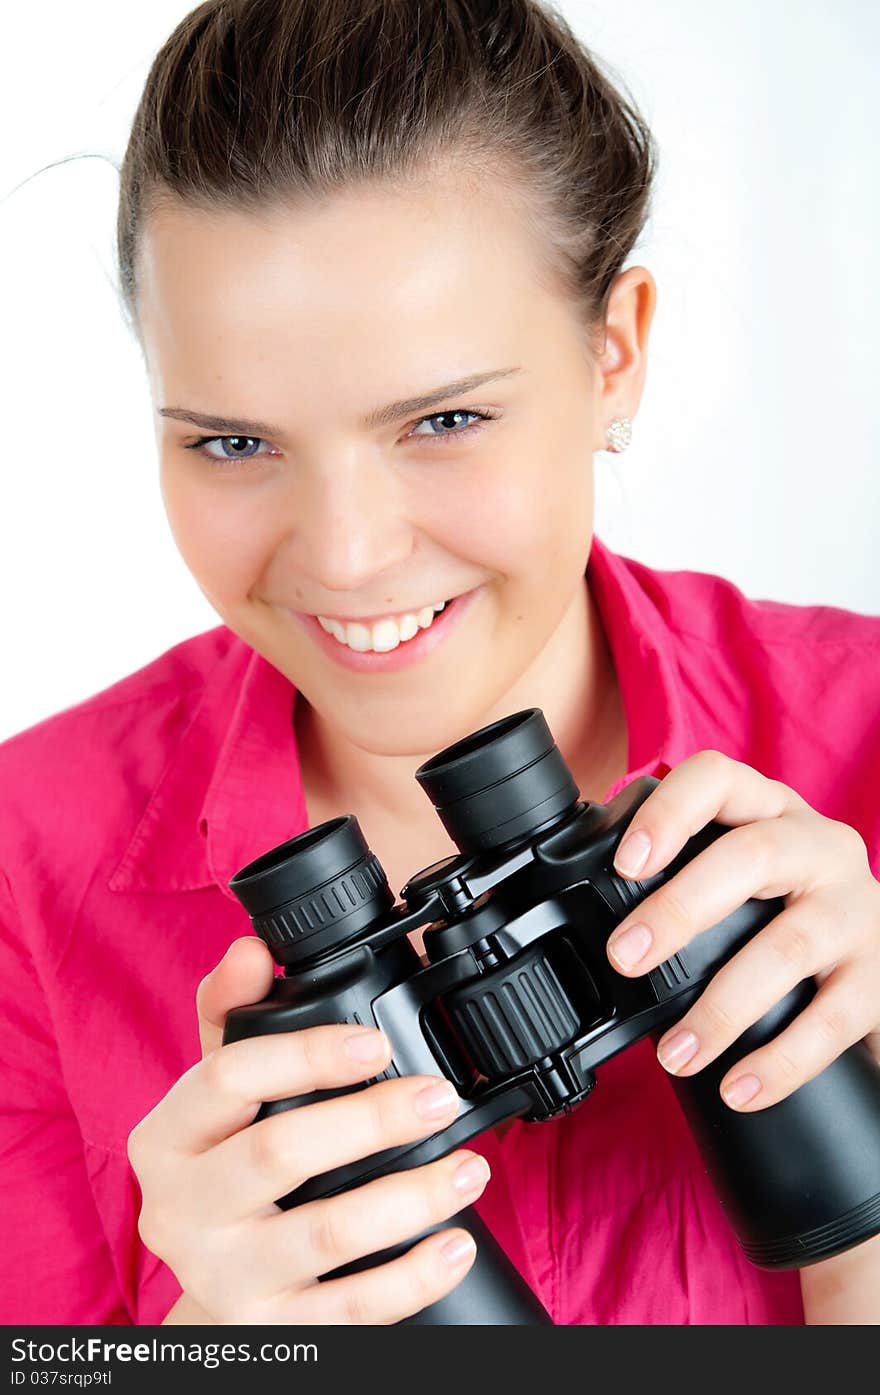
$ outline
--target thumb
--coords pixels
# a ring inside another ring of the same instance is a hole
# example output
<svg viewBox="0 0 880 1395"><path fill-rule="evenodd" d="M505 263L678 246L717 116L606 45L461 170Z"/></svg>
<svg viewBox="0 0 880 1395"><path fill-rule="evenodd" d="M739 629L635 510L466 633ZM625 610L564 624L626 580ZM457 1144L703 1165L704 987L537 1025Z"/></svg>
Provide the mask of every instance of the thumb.
<svg viewBox="0 0 880 1395"><path fill-rule="evenodd" d="M233 941L220 961L201 981L198 987L196 997L200 1041L203 1057L221 1045L226 1015L232 1008L258 1002L267 996L273 983L275 967L271 954L263 941L254 935L247 935Z"/></svg>

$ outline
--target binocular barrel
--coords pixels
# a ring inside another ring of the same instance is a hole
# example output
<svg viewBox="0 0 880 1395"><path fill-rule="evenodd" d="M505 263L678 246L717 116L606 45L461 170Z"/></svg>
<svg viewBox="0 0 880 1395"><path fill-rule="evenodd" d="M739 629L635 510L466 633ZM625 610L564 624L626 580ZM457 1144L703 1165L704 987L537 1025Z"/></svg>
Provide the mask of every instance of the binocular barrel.
<svg viewBox="0 0 880 1395"><path fill-rule="evenodd" d="M669 1077L705 1161L712 1183L748 1259L761 1268L789 1269L832 1256L880 1231L880 1072L864 1042L852 1046L815 1077L778 1103L750 1113L728 1109L719 1093L720 1082L732 1065L782 1032L814 996L813 986L799 984L724 1052L692 1077Z"/></svg>
<svg viewBox="0 0 880 1395"><path fill-rule="evenodd" d="M429 1234L453 1226L468 1230L476 1243L476 1256L470 1270L454 1289L439 1300L402 1321L401 1325L552 1325L549 1315L502 1250L473 1207L468 1207L449 1220L422 1232L405 1243L382 1251L365 1259L343 1266L321 1277L326 1280L364 1271L397 1258Z"/></svg>

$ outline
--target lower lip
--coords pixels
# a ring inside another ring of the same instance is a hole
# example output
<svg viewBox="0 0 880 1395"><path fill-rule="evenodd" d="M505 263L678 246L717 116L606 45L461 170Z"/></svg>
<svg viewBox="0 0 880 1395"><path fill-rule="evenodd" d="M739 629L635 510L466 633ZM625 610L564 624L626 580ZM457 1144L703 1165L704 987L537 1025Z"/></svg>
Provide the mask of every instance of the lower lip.
<svg viewBox="0 0 880 1395"><path fill-rule="evenodd" d="M291 610L289 612L305 629L322 650L341 667L358 672L385 673L394 672L423 660L454 631L470 608L482 588L478 588L456 598L438 615L427 629L421 630L410 640L401 642L395 649L382 653L372 651L358 652L337 640L325 631L314 616Z"/></svg>

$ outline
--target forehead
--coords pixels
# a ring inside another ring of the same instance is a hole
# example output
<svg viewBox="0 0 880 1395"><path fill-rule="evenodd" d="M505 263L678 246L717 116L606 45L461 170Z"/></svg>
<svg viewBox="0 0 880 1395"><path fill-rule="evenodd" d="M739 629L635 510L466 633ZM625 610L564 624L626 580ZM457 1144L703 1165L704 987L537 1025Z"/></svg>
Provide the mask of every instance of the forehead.
<svg viewBox="0 0 880 1395"><path fill-rule="evenodd" d="M516 298L536 294L535 267L521 210L502 189L489 184L475 197L470 184L467 196L453 197L437 188L397 191L366 188L308 204L246 212L207 210L177 205L160 207L143 226L139 257L140 308L147 319L175 321L197 315L231 327L257 320L267 325L311 321L315 328L341 321L349 330L360 319L397 324L411 316L454 313L467 316L476 297L480 308L501 312Z"/></svg>

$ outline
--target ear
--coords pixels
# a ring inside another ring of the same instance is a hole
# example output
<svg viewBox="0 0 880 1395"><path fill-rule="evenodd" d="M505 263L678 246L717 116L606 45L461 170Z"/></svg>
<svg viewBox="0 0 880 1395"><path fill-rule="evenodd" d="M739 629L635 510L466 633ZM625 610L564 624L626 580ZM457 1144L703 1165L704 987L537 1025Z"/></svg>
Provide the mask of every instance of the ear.
<svg viewBox="0 0 880 1395"><path fill-rule="evenodd" d="M604 433L609 422L618 417L635 417L642 394L647 364L647 345L657 297L656 283L650 271L643 266L629 267L615 279L609 296L604 329L604 341L600 339L595 361L595 380L597 436L593 450L607 449Z"/></svg>

